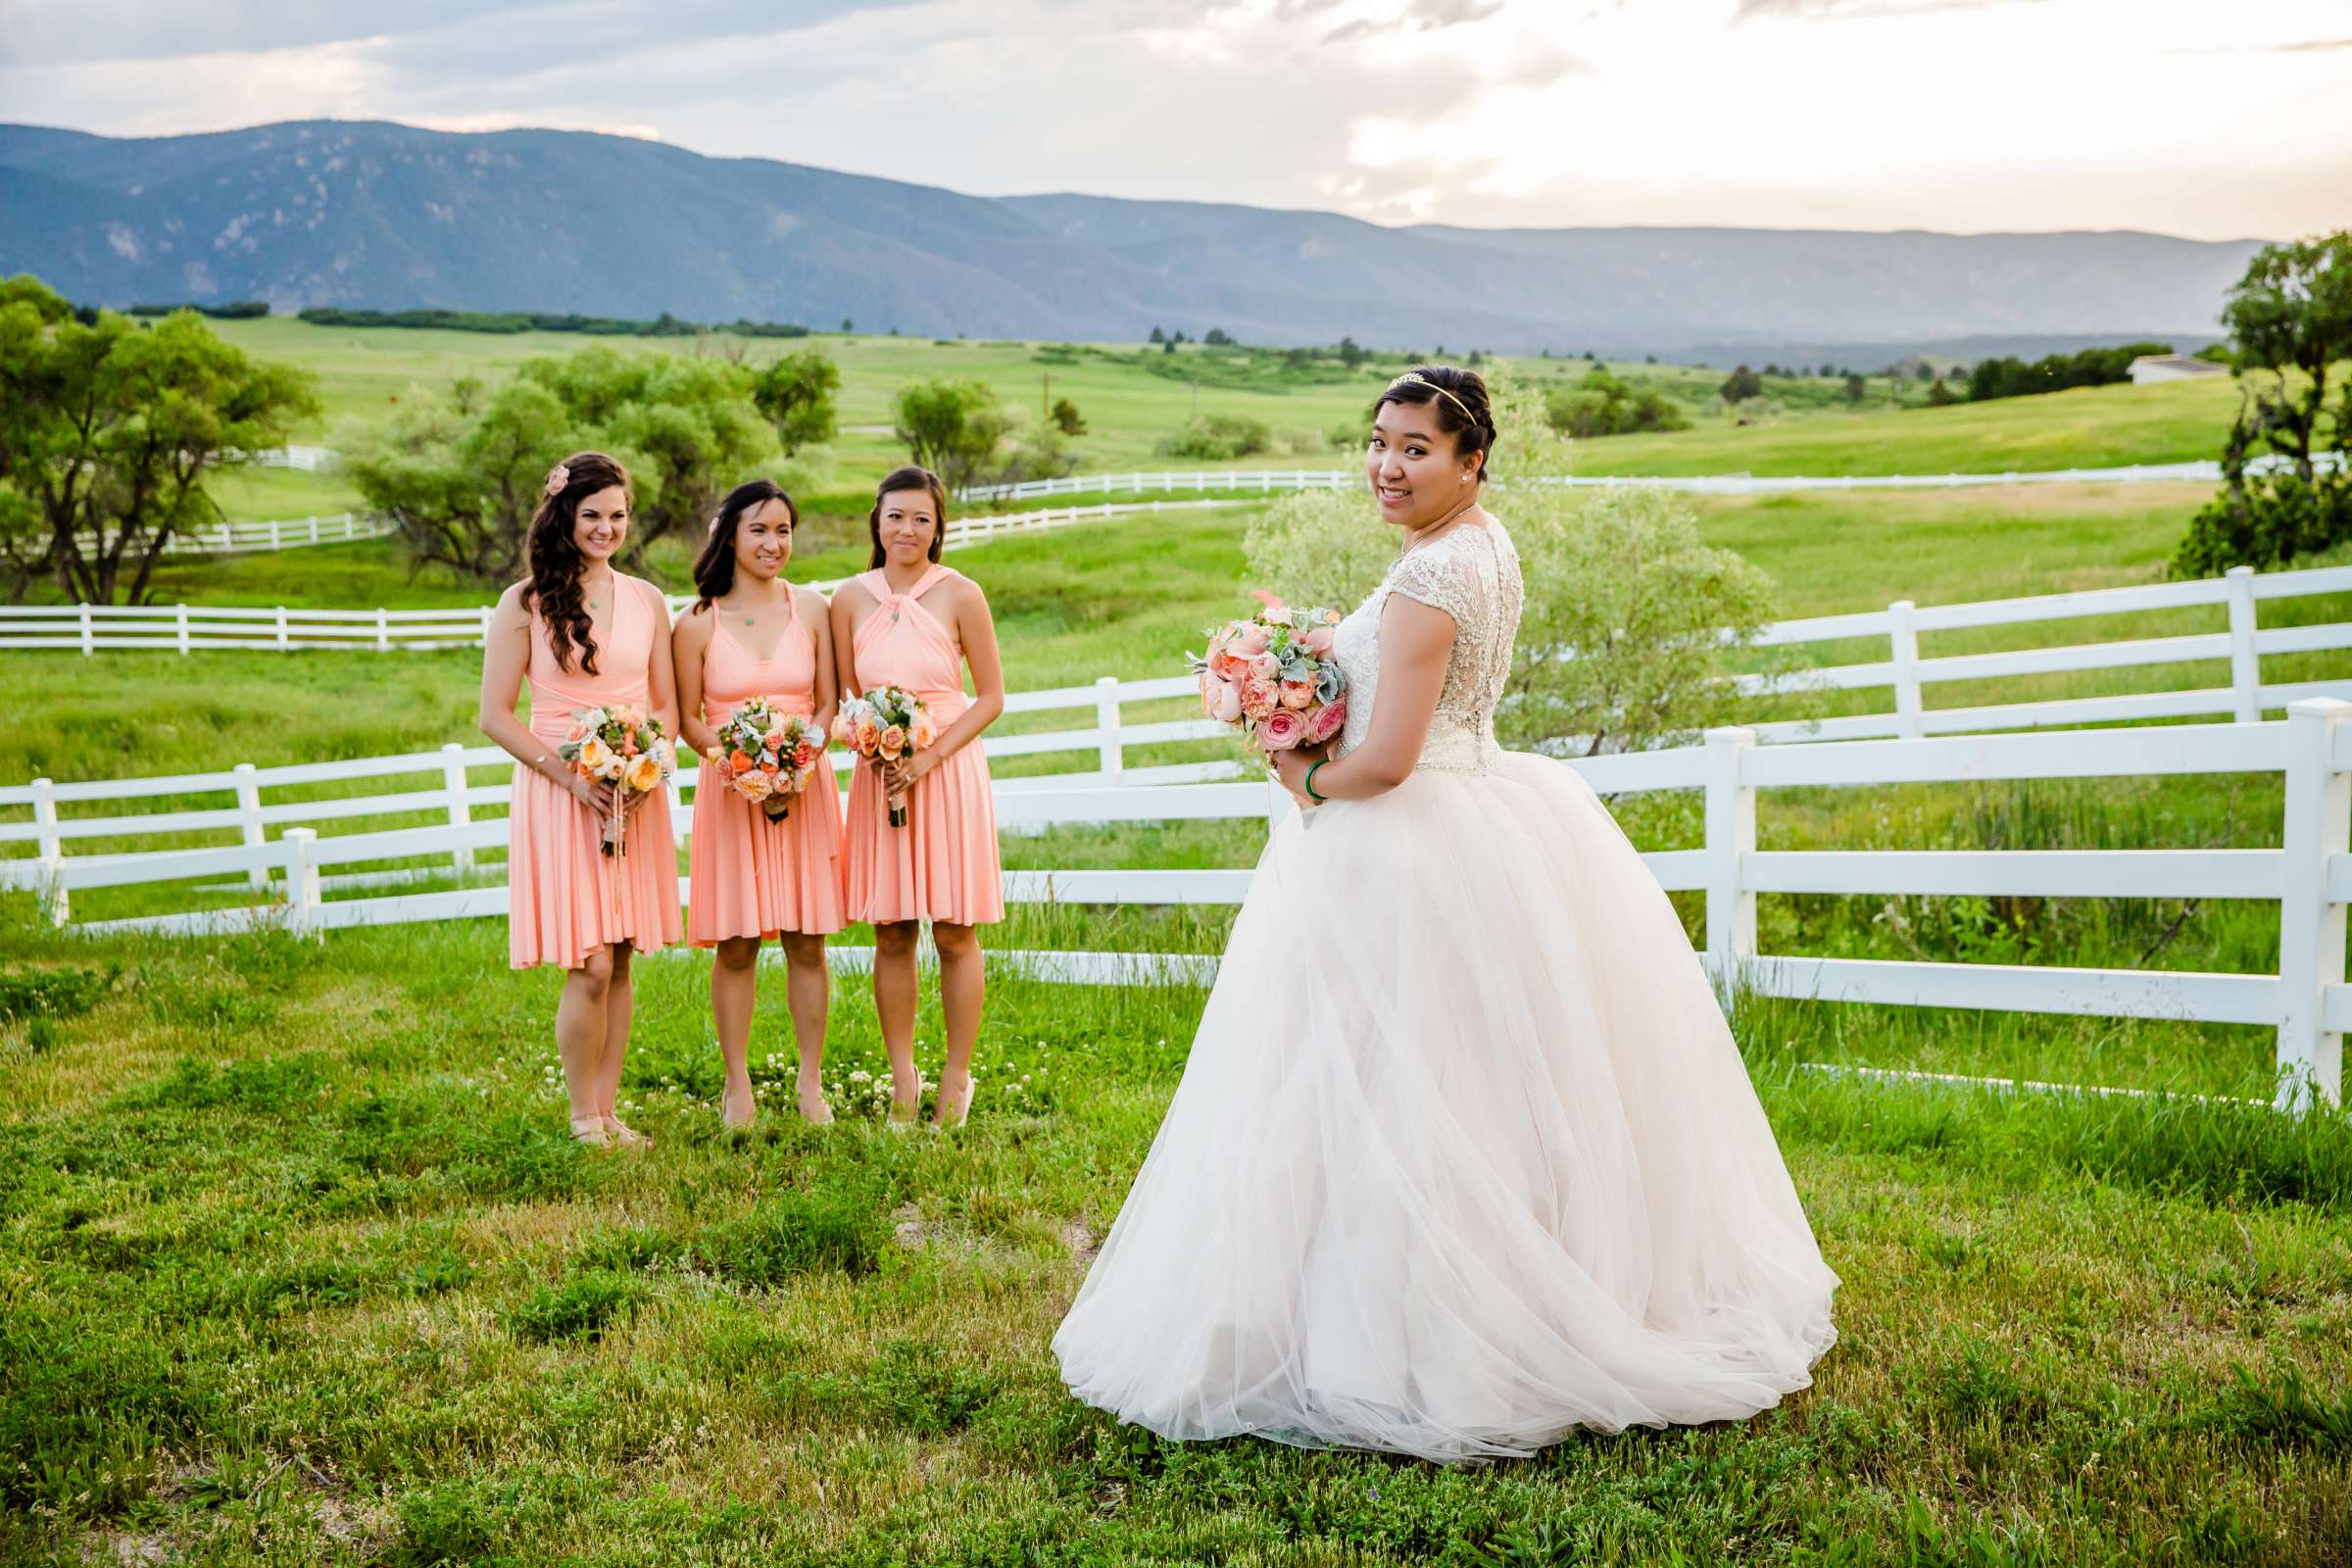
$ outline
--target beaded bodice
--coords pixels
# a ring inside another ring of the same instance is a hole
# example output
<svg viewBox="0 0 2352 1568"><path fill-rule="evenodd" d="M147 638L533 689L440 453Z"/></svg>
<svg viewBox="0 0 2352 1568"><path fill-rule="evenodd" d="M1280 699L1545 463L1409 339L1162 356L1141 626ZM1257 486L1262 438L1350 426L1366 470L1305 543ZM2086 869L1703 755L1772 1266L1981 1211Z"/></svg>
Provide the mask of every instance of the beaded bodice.
<svg viewBox="0 0 2352 1568"><path fill-rule="evenodd" d="M1494 737L1493 716L1508 676L1524 596L1516 550L1498 520L1482 524L1461 524L1430 544L1407 552L1394 564L1379 586L1337 629L1333 650L1348 680L1348 713L1339 754L1358 746L1370 729L1380 678L1380 621L1389 596L1397 593L1445 612L1457 623L1439 701L1416 769L1485 774L1500 751Z"/></svg>

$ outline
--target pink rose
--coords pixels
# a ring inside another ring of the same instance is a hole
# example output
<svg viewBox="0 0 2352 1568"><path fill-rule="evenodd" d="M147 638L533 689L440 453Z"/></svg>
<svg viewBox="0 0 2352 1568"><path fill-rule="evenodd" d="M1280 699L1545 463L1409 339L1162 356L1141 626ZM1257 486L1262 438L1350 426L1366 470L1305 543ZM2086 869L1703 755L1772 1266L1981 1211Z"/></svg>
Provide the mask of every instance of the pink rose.
<svg viewBox="0 0 2352 1568"><path fill-rule="evenodd" d="M1298 710L1278 707L1259 723L1256 735L1259 745L1268 752L1293 749L1307 738L1308 728L1306 719Z"/></svg>
<svg viewBox="0 0 2352 1568"><path fill-rule="evenodd" d="M1239 722L1243 715L1243 702L1241 690L1232 682L1216 682L1205 698L1205 705L1209 717L1228 724Z"/></svg>
<svg viewBox="0 0 2352 1568"><path fill-rule="evenodd" d="M1269 633L1262 627L1250 622L1242 626L1229 647L1228 652L1245 659L1252 659L1264 655L1269 645Z"/></svg>
<svg viewBox="0 0 2352 1568"><path fill-rule="evenodd" d="M1310 630L1301 635L1298 640L1301 647L1318 658L1326 657L1331 653L1336 633L1330 626L1321 626Z"/></svg>
<svg viewBox="0 0 2352 1568"><path fill-rule="evenodd" d="M1312 704L1315 687L1313 682L1284 680L1279 687L1280 704L1286 709L1302 710Z"/></svg>
<svg viewBox="0 0 2352 1568"><path fill-rule="evenodd" d="M1317 744L1328 740L1339 733L1345 724L1347 713L1347 701L1343 698L1329 704L1316 714L1310 724L1309 740Z"/></svg>
<svg viewBox="0 0 2352 1568"><path fill-rule="evenodd" d="M1277 682L1280 676L1280 661L1270 653L1258 653L1249 660L1250 672L1255 679L1270 686Z"/></svg>

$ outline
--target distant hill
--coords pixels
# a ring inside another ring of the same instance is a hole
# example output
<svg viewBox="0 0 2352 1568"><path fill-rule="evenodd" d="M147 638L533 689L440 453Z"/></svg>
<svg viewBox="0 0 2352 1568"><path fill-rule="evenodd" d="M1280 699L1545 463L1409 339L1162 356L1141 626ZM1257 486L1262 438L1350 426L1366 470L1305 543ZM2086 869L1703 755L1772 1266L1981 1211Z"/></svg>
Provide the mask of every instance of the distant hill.
<svg viewBox="0 0 2352 1568"><path fill-rule="evenodd" d="M2258 241L2202 242L2132 231L1984 235L1701 228L1486 230L1438 225L1387 228L1332 214L1073 195L988 198L760 159L714 159L648 140L541 129L451 134L381 122L308 122L194 136L129 139L0 124L0 272L32 271L75 299L107 304L261 298L282 311L309 305L564 311L612 316L790 320L934 336L1138 339L1153 325L1276 344L1335 342L1345 334L1375 346L1705 359L1884 360L1961 337L2076 341L2210 337L2221 300Z"/></svg>

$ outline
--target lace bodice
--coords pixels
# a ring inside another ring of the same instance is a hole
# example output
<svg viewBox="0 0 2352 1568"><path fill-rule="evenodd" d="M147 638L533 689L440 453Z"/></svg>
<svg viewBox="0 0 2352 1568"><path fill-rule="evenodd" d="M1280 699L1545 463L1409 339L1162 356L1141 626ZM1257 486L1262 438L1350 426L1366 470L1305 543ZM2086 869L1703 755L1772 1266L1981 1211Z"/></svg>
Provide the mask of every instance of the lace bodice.
<svg viewBox="0 0 2352 1568"><path fill-rule="evenodd" d="M1377 698L1380 669L1380 622L1389 595L1397 593L1445 612L1455 620L1456 630L1439 702L1416 769L1485 774L1498 754L1492 719L1509 672L1524 592L1515 549L1499 522L1491 519L1484 525L1466 524L1400 558L1370 596L1337 629L1333 651L1348 681L1348 711L1339 756L1360 745L1369 729Z"/></svg>

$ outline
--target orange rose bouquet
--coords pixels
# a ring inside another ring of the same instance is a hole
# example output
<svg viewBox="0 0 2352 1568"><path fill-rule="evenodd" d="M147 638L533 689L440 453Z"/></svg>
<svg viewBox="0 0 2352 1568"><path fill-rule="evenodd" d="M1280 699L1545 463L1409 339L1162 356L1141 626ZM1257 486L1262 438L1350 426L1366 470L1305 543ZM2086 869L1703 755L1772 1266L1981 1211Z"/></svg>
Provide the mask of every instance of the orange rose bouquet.
<svg viewBox="0 0 2352 1568"><path fill-rule="evenodd" d="M672 772L671 751L659 720L634 704L575 710L571 729L557 751L580 776L612 785L613 806L603 827L602 848L605 857L626 857L625 816L628 798L663 787Z"/></svg>
<svg viewBox="0 0 2352 1568"><path fill-rule="evenodd" d="M793 803L809 784L827 748L824 733L809 719L800 715L778 716L762 699L755 698L741 704L715 732L720 743L719 761L729 789L760 807L770 821L787 818Z"/></svg>
<svg viewBox="0 0 2352 1568"><path fill-rule="evenodd" d="M834 723L834 737L862 759L882 767L932 746L937 740L936 725L924 706L909 692L894 686L882 686L844 701ZM904 793L889 797L889 824L894 827L906 827L907 816Z"/></svg>

